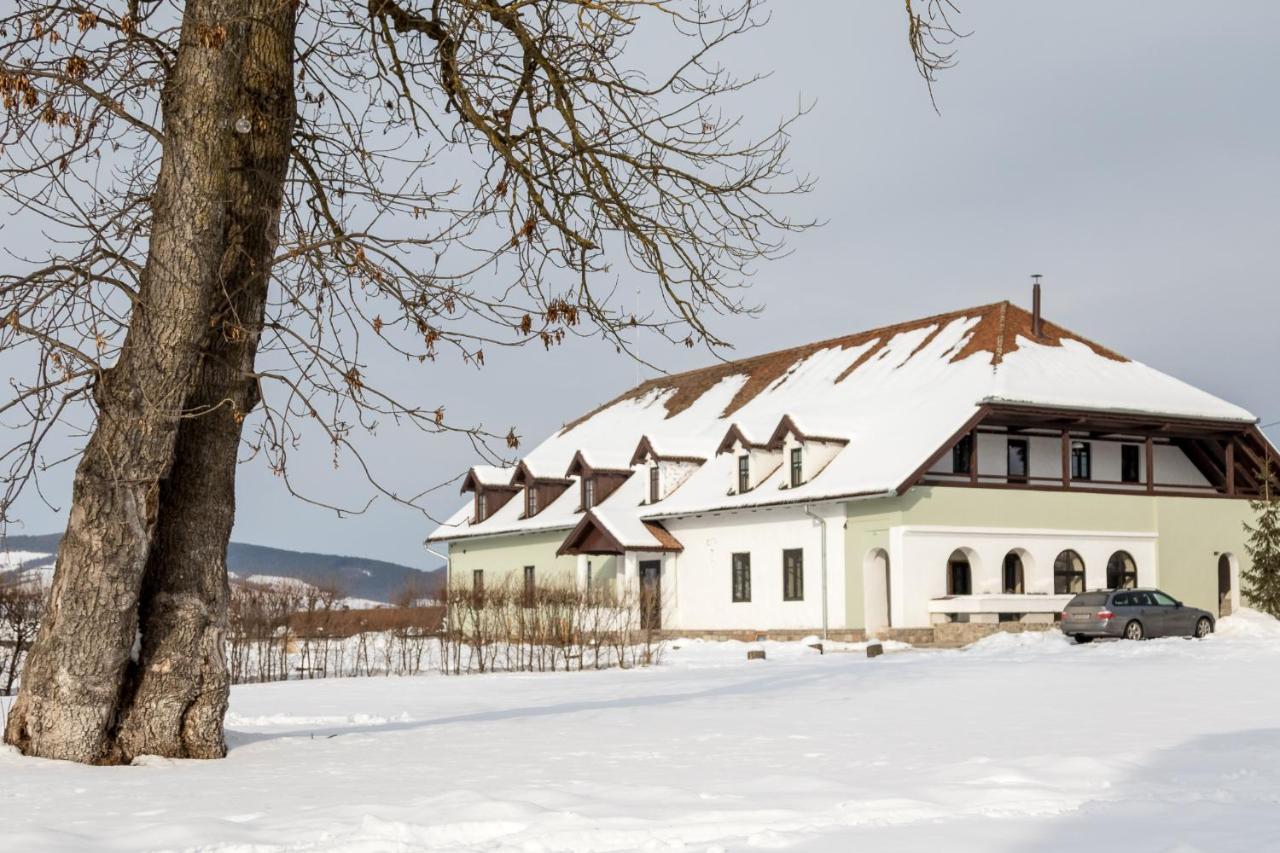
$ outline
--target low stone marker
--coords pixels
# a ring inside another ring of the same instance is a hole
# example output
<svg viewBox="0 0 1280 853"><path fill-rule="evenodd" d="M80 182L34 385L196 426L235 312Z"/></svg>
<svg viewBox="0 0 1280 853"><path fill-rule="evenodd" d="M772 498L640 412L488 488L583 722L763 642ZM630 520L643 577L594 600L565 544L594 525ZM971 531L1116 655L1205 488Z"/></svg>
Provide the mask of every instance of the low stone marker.
<svg viewBox="0 0 1280 853"><path fill-rule="evenodd" d="M766 660L766 652L763 650L747 650L747 660Z"/></svg>
<svg viewBox="0 0 1280 853"><path fill-rule="evenodd" d="M884 651L882 644L878 643L871 643L866 648L866 654L868 658L874 658L882 655Z"/></svg>

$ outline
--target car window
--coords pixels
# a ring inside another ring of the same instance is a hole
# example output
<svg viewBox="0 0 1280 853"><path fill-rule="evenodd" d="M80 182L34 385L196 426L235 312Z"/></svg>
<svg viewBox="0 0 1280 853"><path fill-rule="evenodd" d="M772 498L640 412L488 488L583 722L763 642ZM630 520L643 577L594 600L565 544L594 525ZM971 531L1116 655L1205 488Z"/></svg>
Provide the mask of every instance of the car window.
<svg viewBox="0 0 1280 853"><path fill-rule="evenodd" d="M1090 592L1076 595L1067 605L1069 607L1097 607L1105 605L1107 598L1106 592Z"/></svg>
<svg viewBox="0 0 1280 853"><path fill-rule="evenodd" d="M1177 604L1176 600L1166 594L1159 592L1152 593L1152 595L1157 605L1171 607Z"/></svg>
<svg viewBox="0 0 1280 853"><path fill-rule="evenodd" d="M1112 603L1112 607L1120 607L1133 606L1133 594L1127 593L1115 594Z"/></svg>
<svg viewBox="0 0 1280 853"><path fill-rule="evenodd" d="M1150 593L1142 592L1133 593L1134 604L1138 606L1154 606L1154 601Z"/></svg>

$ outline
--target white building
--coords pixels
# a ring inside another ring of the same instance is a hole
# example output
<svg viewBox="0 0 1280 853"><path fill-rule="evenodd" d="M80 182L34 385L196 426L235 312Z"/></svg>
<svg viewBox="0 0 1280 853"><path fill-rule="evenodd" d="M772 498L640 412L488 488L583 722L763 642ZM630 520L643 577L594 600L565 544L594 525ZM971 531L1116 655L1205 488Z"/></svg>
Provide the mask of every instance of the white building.
<svg viewBox="0 0 1280 853"><path fill-rule="evenodd" d="M567 425L510 468L474 467L462 487L473 499L429 537L449 545L452 583L563 583L646 596L648 627L681 633L885 635L940 625L1050 623L1075 591L1119 585L1158 585L1192 604L1216 611L1238 604L1247 498L1260 492L1260 469L1274 452L1248 412L1006 303L996 303L648 381Z"/></svg>

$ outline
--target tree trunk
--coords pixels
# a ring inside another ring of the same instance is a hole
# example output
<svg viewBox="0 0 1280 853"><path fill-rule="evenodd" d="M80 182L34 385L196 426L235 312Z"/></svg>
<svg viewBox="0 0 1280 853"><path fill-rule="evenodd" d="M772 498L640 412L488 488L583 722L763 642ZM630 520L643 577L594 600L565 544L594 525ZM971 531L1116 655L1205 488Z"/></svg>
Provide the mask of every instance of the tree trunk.
<svg viewBox="0 0 1280 853"><path fill-rule="evenodd" d="M274 254L279 243L279 224L296 110L292 69L296 16L292 0L248 0L249 27L234 114L251 118L253 130L237 137L231 153L227 227L215 315L196 388L186 408L207 413L184 421L179 430L171 473L161 484L159 516L147 564L139 610L142 636L141 654L127 681L113 758L124 763L141 753L190 758L215 758L225 755L223 724L230 689L225 653L228 610L227 549L235 514L235 476L244 417L259 403L258 387L251 375L262 329Z"/></svg>
<svg viewBox="0 0 1280 853"><path fill-rule="evenodd" d="M209 322L226 229L227 158L233 133L230 92L235 92L245 31L241 0L187 0L179 53L162 97L165 136L159 175L152 199L153 214L148 256L127 336L115 366L101 372L95 392L99 419L76 472L67 529L61 544L48 608L27 662L19 695L8 717L5 739L27 754L86 762L108 761L109 734L116 720L124 673L137 639L137 604L158 507L160 482L169 470L181 413L194 383Z"/></svg>

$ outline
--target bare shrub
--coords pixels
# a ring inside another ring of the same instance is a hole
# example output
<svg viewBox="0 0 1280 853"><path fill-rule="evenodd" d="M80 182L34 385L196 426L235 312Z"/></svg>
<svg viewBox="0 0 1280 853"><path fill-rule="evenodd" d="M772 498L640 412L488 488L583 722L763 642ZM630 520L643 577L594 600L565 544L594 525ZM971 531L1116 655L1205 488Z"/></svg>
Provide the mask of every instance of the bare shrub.
<svg viewBox="0 0 1280 853"><path fill-rule="evenodd" d="M3 695L9 695L18 681L22 665L34 639L44 608L48 591L45 585L38 579L16 577L8 579L0 579L0 656L0 661L3 665L0 674L3 679Z"/></svg>
<svg viewBox="0 0 1280 853"><path fill-rule="evenodd" d="M441 671L447 674L481 673L497 670L527 672L565 671L589 668L630 667L658 663L665 645L659 633L641 628L640 597L634 594L606 595L567 584L540 585L530 591L510 581L478 590L456 585L445 593L449 617L440 637Z"/></svg>

